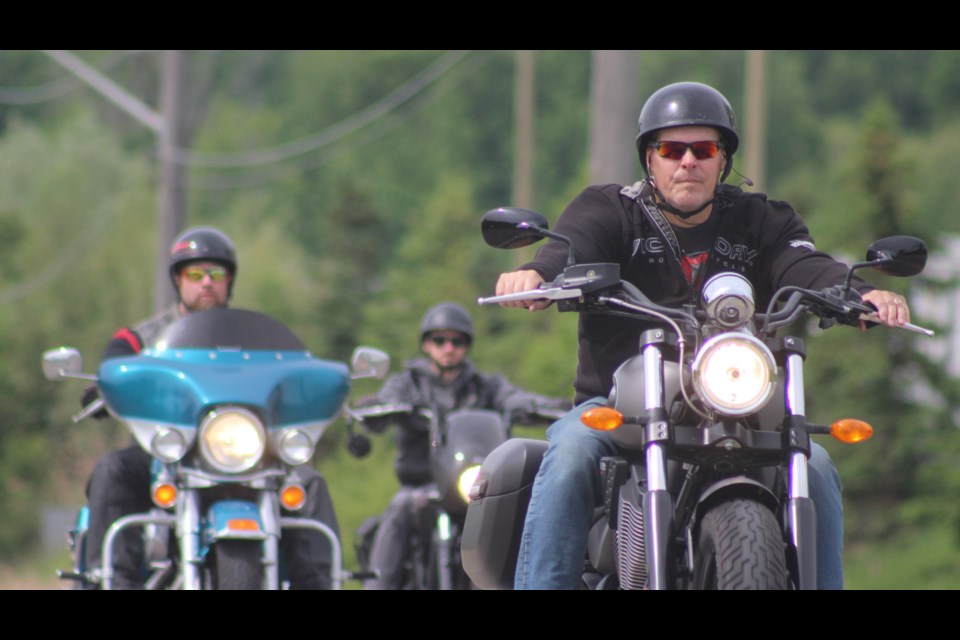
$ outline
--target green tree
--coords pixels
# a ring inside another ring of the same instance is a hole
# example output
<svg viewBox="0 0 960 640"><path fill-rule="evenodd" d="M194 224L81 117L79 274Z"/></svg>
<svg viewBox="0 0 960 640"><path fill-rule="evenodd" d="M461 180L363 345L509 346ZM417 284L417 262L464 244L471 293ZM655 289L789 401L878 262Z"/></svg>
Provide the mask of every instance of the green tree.
<svg viewBox="0 0 960 640"><path fill-rule="evenodd" d="M930 504L939 504L941 518L952 518L957 511L953 497L924 480L931 458L943 457L939 448L957 405L957 395L937 367L917 346L916 334L879 327L853 340L847 328L834 329L808 341L810 367L808 408L823 421L851 415L867 419L877 429L874 438L858 446L831 446L844 478L848 539L877 538L916 524L920 512L931 517ZM897 116L888 103L879 100L865 111L862 128L849 164L839 170L848 193L835 199L834 221L844 240L839 245L858 252L876 237L901 234L921 235L914 230L905 197L908 168L899 147ZM906 292L912 283L875 274L865 276L880 288ZM944 402L937 407L924 400L924 390L935 389Z"/></svg>
<svg viewBox="0 0 960 640"><path fill-rule="evenodd" d="M140 261L150 241L141 230L155 208L144 163L124 159L120 149L91 117L80 117L47 131L16 121L9 124L0 155L0 214L5 249L0 272L0 332L9 338L2 341L0 377L0 457L0 509L10 515L0 527L0 557L8 557L35 542L39 513L37 506L49 498L52 479L83 476L87 465L115 432L101 427L95 437L68 429L69 415L79 409L80 388L69 384L55 385L42 378L39 362L43 350L70 343L93 357L99 352L119 318L147 310L149 295L149 266ZM66 484L75 500L83 483L75 480Z"/></svg>

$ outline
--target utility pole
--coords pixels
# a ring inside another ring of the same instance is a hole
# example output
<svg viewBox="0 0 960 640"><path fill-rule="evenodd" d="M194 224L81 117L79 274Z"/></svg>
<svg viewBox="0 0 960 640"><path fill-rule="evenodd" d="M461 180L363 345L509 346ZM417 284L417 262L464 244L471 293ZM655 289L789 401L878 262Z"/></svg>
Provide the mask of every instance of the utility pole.
<svg viewBox="0 0 960 640"><path fill-rule="evenodd" d="M158 198L158 213L155 243L156 261L154 291L154 311L158 312L172 305L176 301L168 270L168 253L177 234L184 228L186 215L186 176L184 167L172 161L176 149L182 147L183 133L183 89L184 53L178 50L166 50L163 54L163 74L161 88L161 106L165 124L158 136L158 144L160 163L160 188Z"/></svg>
<svg viewBox="0 0 960 640"><path fill-rule="evenodd" d="M638 114L636 90L637 84L637 50L594 50L592 54L589 149L590 180L592 184L608 183L631 184L636 180L635 164L637 157L634 141Z"/></svg>
<svg viewBox="0 0 960 640"><path fill-rule="evenodd" d="M533 189L534 107L535 86L534 81L534 58L532 50L518 50L515 55L516 70L515 81L515 153L513 199L516 206L527 208L532 208Z"/></svg>
<svg viewBox="0 0 960 640"><path fill-rule="evenodd" d="M744 155L744 173L759 190L766 191L768 187L764 183L766 136L767 97L766 74L766 50L747 50L746 55L746 118L743 126L745 142Z"/></svg>
<svg viewBox="0 0 960 640"><path fill-rule="evenodd" d="M167 270L167 253L176 235L184 225L186 207L185 170L173 162L173 149L182 147L183 131L182 118L183 52L172 50L164 52L161 106L163 113L157 113L147 105L79 58L64 50L44 50L46 54L121 109L157 134L160 167L156 245L154 292L154 311L158 312L175 302Z"/></svg>

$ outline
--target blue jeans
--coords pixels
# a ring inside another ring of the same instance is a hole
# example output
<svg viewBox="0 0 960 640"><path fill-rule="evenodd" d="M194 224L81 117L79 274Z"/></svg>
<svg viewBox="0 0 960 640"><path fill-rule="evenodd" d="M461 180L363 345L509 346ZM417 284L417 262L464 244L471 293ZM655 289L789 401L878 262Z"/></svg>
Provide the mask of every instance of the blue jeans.
<svg viewBox="0 0 960 640"><path fill-rule="evenodd" d="M594 508L602 500L597 461L602 457L615 454L615 447L607 434L587 428L579 420L580 414L589 408L606 404L606 398L594 398L577 407L550 427L546 434L550 443L535 481L520 546L515 581L515 589L576 589L580 587L588 533ZM840 478L832 461L823 446L813 443L809 467L810 496L814 500L817 523L817 584L819 589L843 589L842 551L843 545L843 517Z"/></svg>

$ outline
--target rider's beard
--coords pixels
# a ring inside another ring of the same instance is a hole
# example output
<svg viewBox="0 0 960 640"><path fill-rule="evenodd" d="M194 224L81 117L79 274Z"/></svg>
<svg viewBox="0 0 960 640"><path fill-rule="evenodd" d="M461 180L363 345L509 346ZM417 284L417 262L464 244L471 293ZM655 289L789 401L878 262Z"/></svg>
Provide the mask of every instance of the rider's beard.
<svg viewBox="0 0 960 640"><path fill-rule="evenodd" d="M191 303L184 302L184 307L191 313L226 306L226 302L220 300L215 296L200 296Z"/></svg>
<svg viewBox="0 0 960 640"><path fill-rule="evenodd" d="M449 372L458 371L463 368L463 363L462 362L452 365L448 365L444 366L439 363L435 363L439 370L445 373Z"/></svg>
<svg viewBox="0 0 960 640"><path fill-rule="evenodd" d="M445 365L436 359L431 357L430 359L433 366L440 374L445 374L457 372L464 368L466 358L464 357L452 364L447 364Z"/></svg>

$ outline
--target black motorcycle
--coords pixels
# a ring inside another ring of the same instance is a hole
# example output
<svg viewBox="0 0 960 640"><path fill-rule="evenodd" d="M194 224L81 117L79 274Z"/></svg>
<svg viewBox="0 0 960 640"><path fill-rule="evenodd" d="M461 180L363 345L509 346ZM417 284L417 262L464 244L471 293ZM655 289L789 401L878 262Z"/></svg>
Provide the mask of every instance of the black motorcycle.
<svg viewBox="0 0 960 640"><path fill-rule="evenodd" d="M463 570L460 554L462 531L469 500L468 493L487 455L510 438L511 424L521 423L528 426L544 425L558 418L564 412L550 408L534 408L529 411L501 412L484 409L463 408L446 414L428 407L418 407L407 404L386 404L351 408L347 413L348 419L363 425L366 430L378 432L383 428L370 429L368 424L378 420L385 423L419 419L429 425L430 441L430 465L433 482L420 488L418 495L420 507L417 511L417 525L410 542L410 552L404 562L405 570L404 590L466 590L476 588ZM379 515L368 518L359 526L355 540L358 560L362 572L370 572L369 556L379 523ZM354 432L351 425L350 450L360 457L369 451L369 441L365 435Z"/></svg>
<svg viewBox="0 0 960 640"><path fill-rule="evenodd" d="M545 217L525 209L505 208L487 212L481 225L486 243L499 248L521 248L547 237L567 242L571 248L565 272L537 290L481 299L480 304L543 299L555 301L560 311L607 313L638 320L653 327L642 334L637 354L617 368L607 405L584 411L580 420L589 427L609 432L619 454L602 460L598 469L606 491L589 534L583 581L585 589L816 589L816 516L808 488L807 469L812 434L829 434L845 443L868 439L873 429L865 422L846 418L826 427L809 423L805 414L803 377L804 345L800 337L776 335L805 313L820 317L820 327L876 320L875 311L846 283L819 291L787 287L776 293L765 312L756 312L752 284L737 273L720 273L704 284L700 304L676 309L655 305L632 284L621 280L618 264L575 264L570 239L549 231ZM487 589L511 589L526 509L546 442L514 438L490 452L471 491L461 547L464 570L479 587ZM899 236L873 242L864 261L851 266L850 273L868 266L892 276L914 276L923 270L928 250L918 238ZM904 328L931 336L931 331L909 324Z"/></svg>

